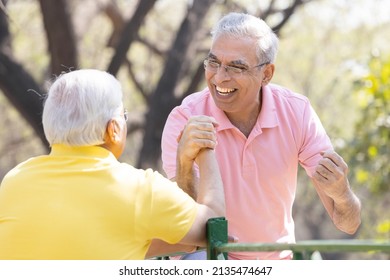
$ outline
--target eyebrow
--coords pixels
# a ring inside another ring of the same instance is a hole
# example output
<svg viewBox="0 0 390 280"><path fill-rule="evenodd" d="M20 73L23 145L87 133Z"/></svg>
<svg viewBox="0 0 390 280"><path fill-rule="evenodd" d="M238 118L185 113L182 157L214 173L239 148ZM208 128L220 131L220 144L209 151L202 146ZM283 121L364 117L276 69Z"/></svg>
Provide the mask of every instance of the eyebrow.
<svg viewBox="0 0 390 280"><path fill-rule="evenodd" d="M248 67L248 64L242 60L238 59L236 60L230 61L229 64L234 65L239 65L243 66ZM208 58L214 59L219 61L219 58L218 60L217 56L210 52L208 55Z"/></svg>

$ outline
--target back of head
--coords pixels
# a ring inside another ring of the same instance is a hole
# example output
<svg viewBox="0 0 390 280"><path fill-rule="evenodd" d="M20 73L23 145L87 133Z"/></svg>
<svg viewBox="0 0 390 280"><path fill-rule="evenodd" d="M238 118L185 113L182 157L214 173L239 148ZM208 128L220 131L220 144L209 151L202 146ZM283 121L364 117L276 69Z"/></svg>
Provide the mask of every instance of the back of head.
<svg viewBox="0 0 390 280"><path fill-rule="evenodd" d="M268 25L261 19L251 15L243 13L237 13L233 12L226 15L217 22L211 33L214 41L218 36L230 36L238 38L244 37L248 37L256 39L258 43L257 48L257 55L259 59L259 63L274 63L278 48L278 39L276 35Z"/></svg>
<svg viewBox="0 0 390 280"><path fill-rule="evenodd" d="M122 101L122 90L120 84L115 77L106 72L92 69L86 69L84 70L78 70L60 75L51 86L45 100L42 119L45 135L50 145L57 144L63 144L71 146L86 146L103 144L107 124L110 119L119 114L123 106Z"/></svg>

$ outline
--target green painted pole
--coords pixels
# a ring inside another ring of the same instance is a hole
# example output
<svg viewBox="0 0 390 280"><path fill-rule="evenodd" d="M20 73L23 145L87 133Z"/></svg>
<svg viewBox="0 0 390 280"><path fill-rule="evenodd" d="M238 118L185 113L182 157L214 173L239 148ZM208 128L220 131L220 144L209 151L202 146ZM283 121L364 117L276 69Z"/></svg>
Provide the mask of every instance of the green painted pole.
<svg viewBox="0 0 390 280"><path fill-rule="evenodd" d="M227 259L227 253L219 253L216 249L217 247L228 243L228 225L227 221L223 216L218 218L213 218L208 220L206 229L207 233L207 258L210 260Z"/></svg>

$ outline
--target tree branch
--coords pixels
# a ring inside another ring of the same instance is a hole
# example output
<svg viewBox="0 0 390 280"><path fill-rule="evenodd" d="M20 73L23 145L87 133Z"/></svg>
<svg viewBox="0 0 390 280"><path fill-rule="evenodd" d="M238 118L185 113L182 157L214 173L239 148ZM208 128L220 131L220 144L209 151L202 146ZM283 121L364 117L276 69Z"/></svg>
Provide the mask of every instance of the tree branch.
<svg viewBox="0 0 390 280"><path fill-rule="evenodd" d="M276 25L272 28L276 34L280 34L279 33L283 26L287 23L290 18L294 13L298 7L309 2L313 1L315 0L295 0L292 4L292 5L287 8L283 9L280 11L275 10L271 9L270 12L270 13L274 13L281 12L283 15L283 17L281 21Z"/></svg>
<svg viewBox="0 0 390 280"><path fill-rule="evenodd" d="M123 29L121 37L119 42L115 49L114 55L108 67L107 71L115 76L118 72L122 64L125 60L127 52L130 46L134 40L143 21L147 14L152 8L157 0L142 0L144 1L139 1L139 3L135 13L131 19L126 23Z"/></svg>
<svg viewBox="0 0 390 280"><path fill-rule="evenodd" d="M43 92L33 79L23 68L23 67L7 55L0 52L0 87L10 102L16 108L35 131L46 147L48 147L48 144L44 135L41 117L43 106L43 96L40 94Z"/></svg>
<svg viewBox="0 0 390 280"><path fill-rule="evenodd" d="M138 160L137 167L144 167L148 166L160 170L159 161L161 150L161 136L164 125L169 113L178 101L175 97L175 91L183 70L184 61L191 61L195 54L193 52L197 49L193 48L192 44L196 39L196 34L200 29L200 27L207 13L213 2L212 0L196 0L189 9L182 23L170 50L160 79L150 99L149 108L146 118L144 139L142 148Z"/></svg>
<svg viewBox="0 0 390 280"><path fill-rule="evenodd" d="M138 80L132 68L133 68L132 65L131 61L128 59L126 59L125 62L129 74L136 87L141 95L142 95L146 102L147 104L149 101L149 94L146 93L146 91L143 86Z"/></svg>

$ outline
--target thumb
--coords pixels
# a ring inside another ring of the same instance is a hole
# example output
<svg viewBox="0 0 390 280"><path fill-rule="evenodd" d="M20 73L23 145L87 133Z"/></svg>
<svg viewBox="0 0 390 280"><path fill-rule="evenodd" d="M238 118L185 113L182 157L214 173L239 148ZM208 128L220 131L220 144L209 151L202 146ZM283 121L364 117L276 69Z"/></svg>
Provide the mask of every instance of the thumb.
<svg viewBox="0 0 390 280"><path fill-rule="evenodd" d="M228 243L238 243L239 240L238 237L230 235L228 235Z"/></svg>

